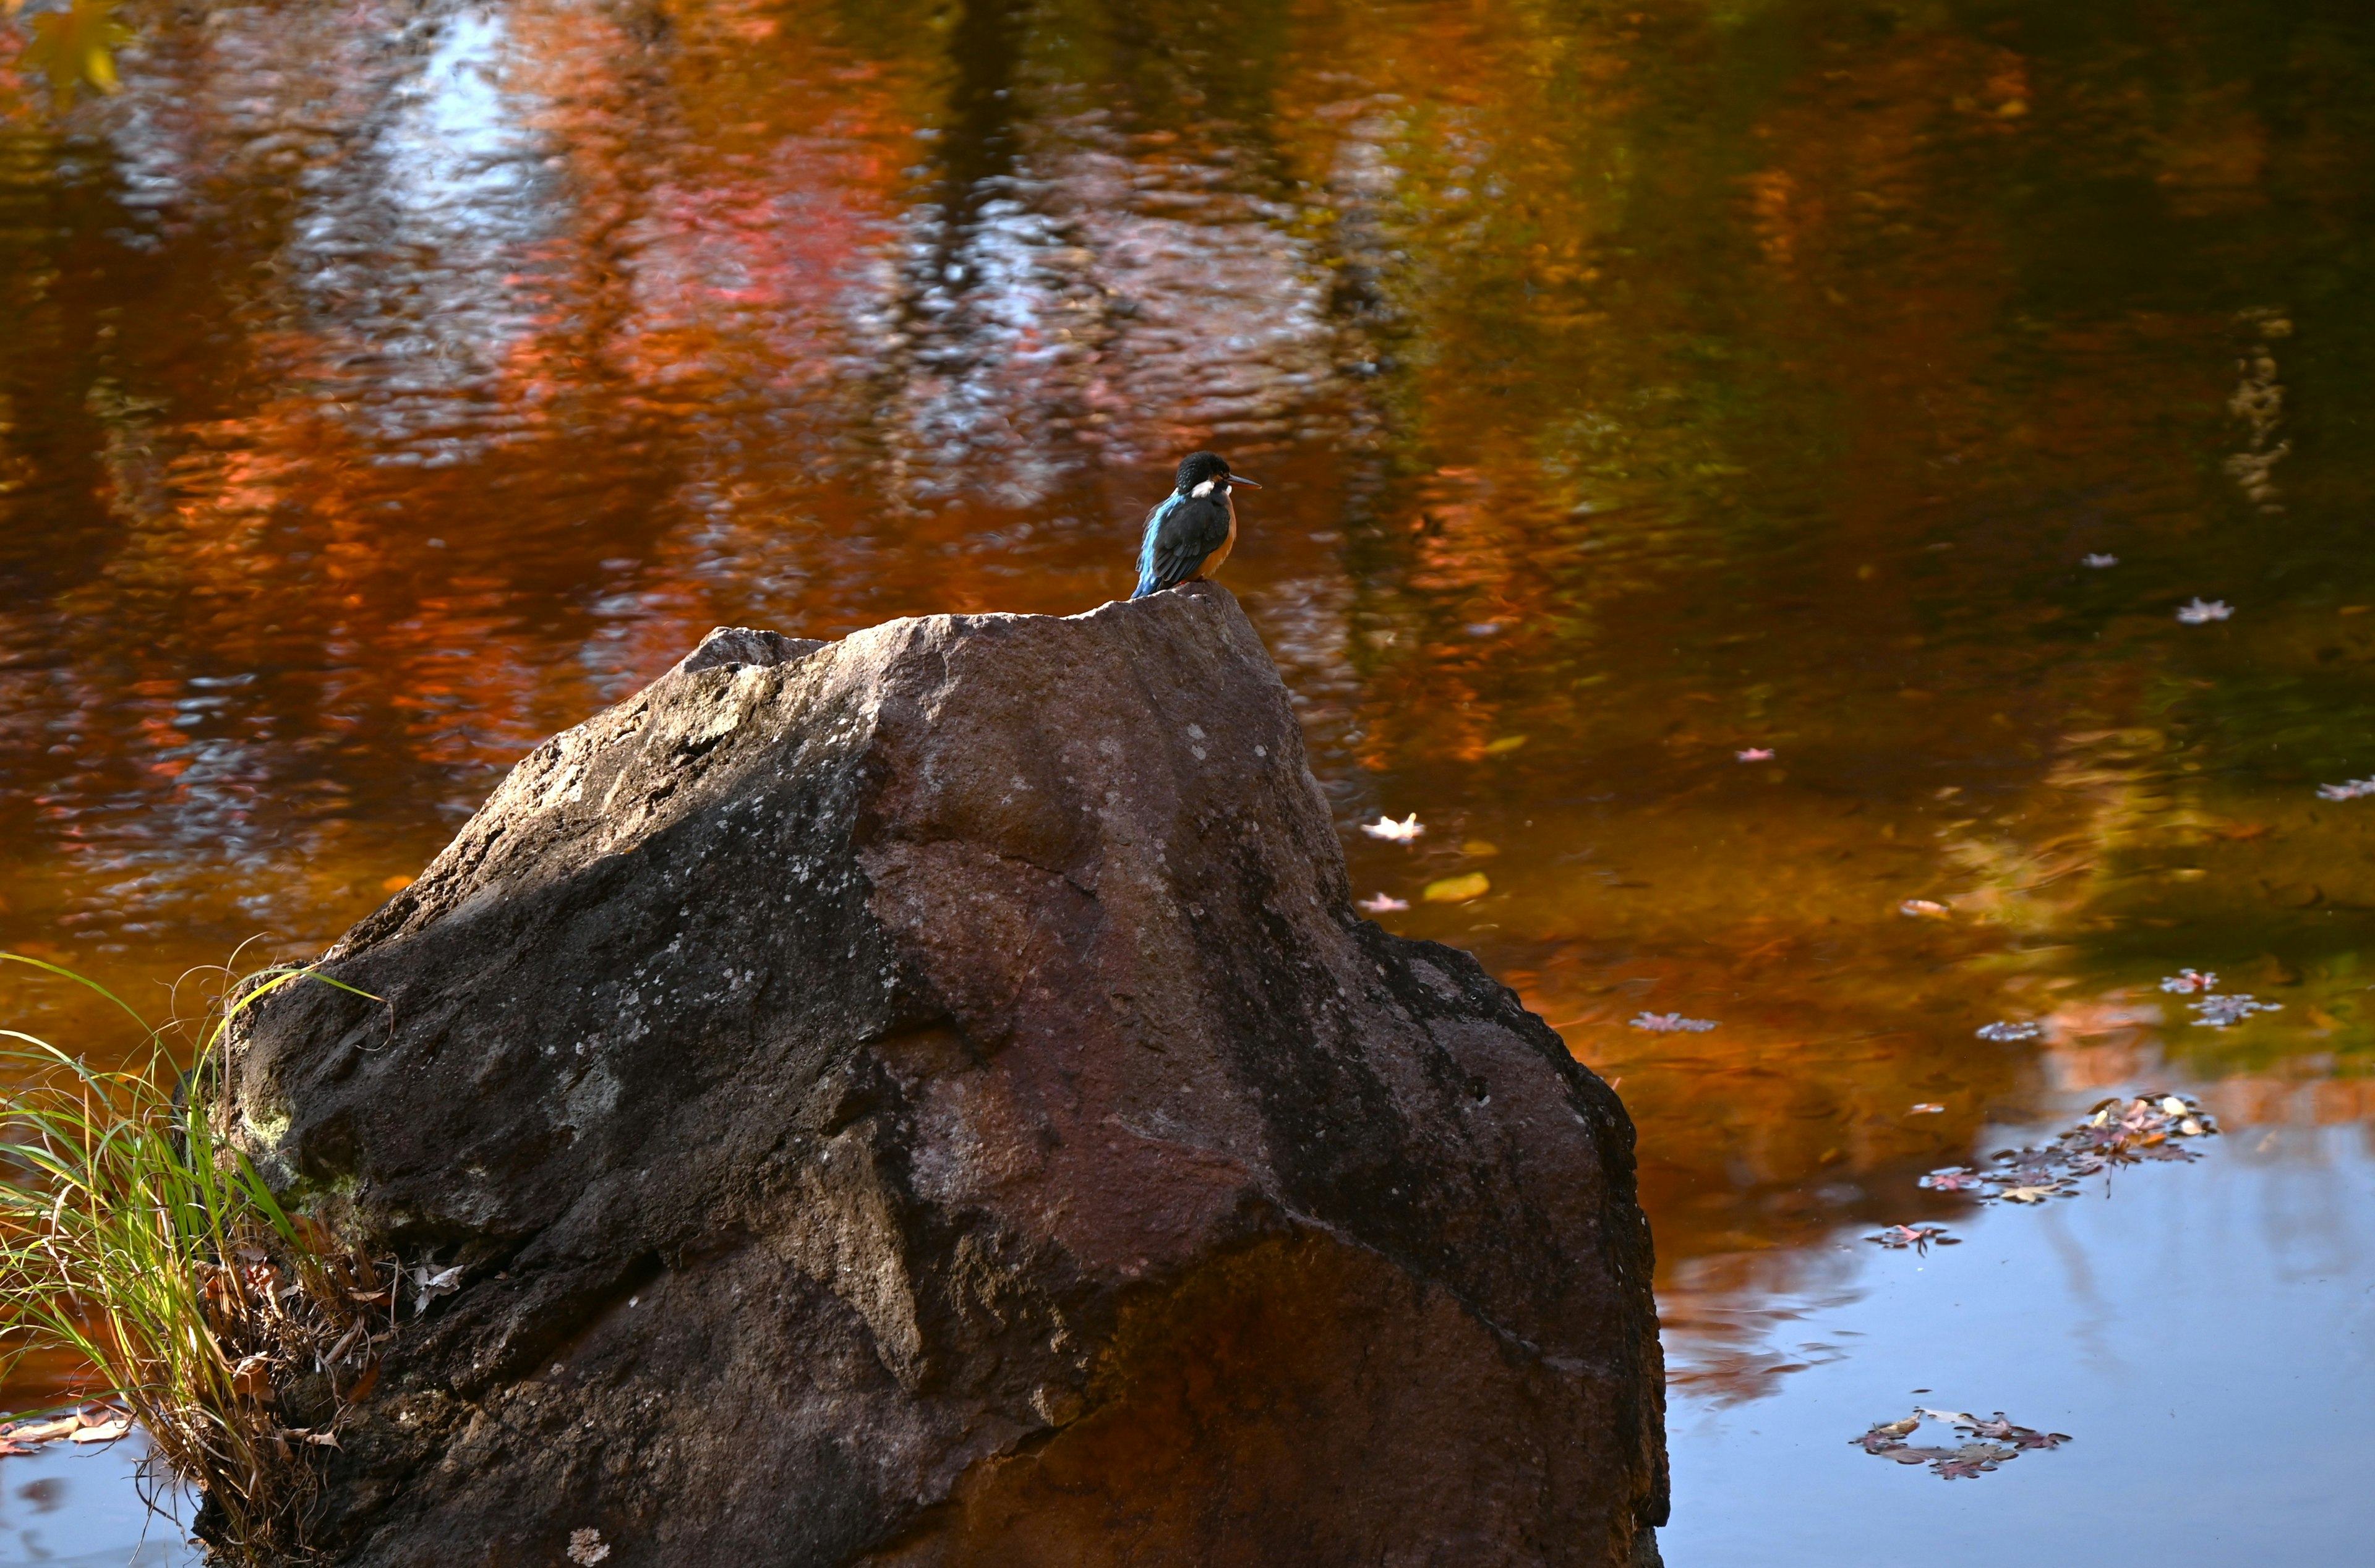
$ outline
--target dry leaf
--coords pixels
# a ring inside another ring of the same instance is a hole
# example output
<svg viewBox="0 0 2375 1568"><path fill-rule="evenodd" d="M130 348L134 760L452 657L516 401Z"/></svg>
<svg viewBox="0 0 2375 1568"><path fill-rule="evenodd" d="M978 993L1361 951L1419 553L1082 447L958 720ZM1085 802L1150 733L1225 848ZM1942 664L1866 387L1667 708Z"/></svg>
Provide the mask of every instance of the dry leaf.
<svg viewBox="0 0 2375 1568"><path fill-rule="evenodd" d="M381 1363L376 1358L367 1364L356 1380L342 1395L348 1402L360 1402L369 1397L375 1387L380 1376Z"/></svg>
<svg viewBox="0 0 2375 1568"><path fill-rule="evenodd" d="M272 1391L268 1355L257 1352L244 1358L230 1369L230 1386L233 1393L241 1397L260 1398L268 1397Z"/></svg>
<svg viewBox="0 0 2375 1568"><path fill-rule="evenodd" d="M425 1312L434 1297L456 1291L465 1267L458 1264L440 1271L434 1271L427 1265L418 1266L410 1272L416 1292L415 1312L417 1316Z"/></svg>

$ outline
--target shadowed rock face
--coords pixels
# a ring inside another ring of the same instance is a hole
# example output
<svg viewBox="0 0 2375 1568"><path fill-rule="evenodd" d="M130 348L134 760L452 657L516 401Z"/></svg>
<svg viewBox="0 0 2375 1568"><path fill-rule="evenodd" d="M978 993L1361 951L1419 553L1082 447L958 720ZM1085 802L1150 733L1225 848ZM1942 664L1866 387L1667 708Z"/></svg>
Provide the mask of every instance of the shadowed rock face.
<svg viewBox="0 0 2375 1568"><path fill-rule="evenodd" d="M236 1087L250 1143L267 1171L334 1222L465 1275L401 1336L330 1474L325 1532L340 1561L367 1564L560 1563L573 1530L597 1529L612 1564L1621 1564L1645 1556L1664 1508L1661 1374L1627 1117L1613 1093L1463 952L1394 937L1352 914L1340 847L1276 672L1232 597L1200 584L1069 619L979 615L894 621L830 645L724 631L652 687L529 755L419 879L340 941L326 967L392 1010L319 985L280 992L255 1010Z"/></svg>

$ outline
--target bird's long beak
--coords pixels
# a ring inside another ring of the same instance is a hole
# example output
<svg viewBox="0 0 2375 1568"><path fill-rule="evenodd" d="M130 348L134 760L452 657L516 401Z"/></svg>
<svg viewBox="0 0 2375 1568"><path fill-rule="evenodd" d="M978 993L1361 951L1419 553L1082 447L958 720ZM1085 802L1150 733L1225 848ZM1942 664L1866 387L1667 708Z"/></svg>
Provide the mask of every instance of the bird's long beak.
<svg viewBox="0 0 2375 1568"><path fill-rule="evenodd" d="M1241 486L1248 488L1259 489L1264 487L1258 482L1240 475L1231 474L1227 476L1227 482L1231 487Z"/></svg>

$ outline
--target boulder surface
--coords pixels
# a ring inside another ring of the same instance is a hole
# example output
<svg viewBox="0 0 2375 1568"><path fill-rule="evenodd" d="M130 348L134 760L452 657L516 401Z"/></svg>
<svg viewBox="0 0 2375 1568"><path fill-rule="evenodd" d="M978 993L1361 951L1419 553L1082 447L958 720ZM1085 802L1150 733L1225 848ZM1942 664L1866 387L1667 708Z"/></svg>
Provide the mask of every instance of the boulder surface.
<svg viewBox="0 0 2375 1568"><path fill-rule="evenodd" d="M900 619L828 644L726 630L649 688L528 755L422 876L330 950L326 971L388 1006L315 984L267 997L237 1056L237 1113L257 1161L296 1202L457 1285L413 1303L328 1467L320 1539L333 1561L360 1564L1622 1564L1650 1561L1665 1506L1662 1374L1628 1117L1614 1095L1465 952L1391 936L1352 912L1342 852L1277 671L1233 597L1207 583L1067 619L991 615Z"/></svg>

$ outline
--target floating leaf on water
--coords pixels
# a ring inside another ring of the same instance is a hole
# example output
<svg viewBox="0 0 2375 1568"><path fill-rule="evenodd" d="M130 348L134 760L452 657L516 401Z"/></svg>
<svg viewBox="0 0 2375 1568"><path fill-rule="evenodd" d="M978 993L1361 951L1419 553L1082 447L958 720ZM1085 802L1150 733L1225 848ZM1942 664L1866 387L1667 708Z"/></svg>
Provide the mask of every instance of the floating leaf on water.
<svg viewBox="0 0 2375 1568"><path fill-rule="evenodd" d="M112 52L134 39L133 31L112 18L117 0L73 0L69 7L32 18L33 37L19 57L21 66L45 75L59 111L71 108L78 88L86 84L110 94L119 89Z"/></svg>
<svg viewBox="0 0 2375 1568"><path fill-rule="evenodd" d="M2342 784L2320 785L2317 792L2319 797L2330 801L2345 801L2359 798L2375 794L2375 776L2365 779L2347 781Z"/></svg>
<svg viewBox="0 0 2375 1568"><path fill-rule="evenodd" d="M1990 1184L1984 1175L1961 1167L1932 1172L1920 1180L1919 1185L1923 1187L1940 1191L1979 1191Z"/></svg>
<svg viewBox="0 0 2375 1568"><path fill-rule="evenodd" d="M2082 564L2090 568L2102 569L2118 565L2118 558L2114 555L2107 553L2091 553L2082 557Z"/></svg>
<svg viewBox="0 0 2375 1568"><path fill-rule="evenodd" d="M1391 842L1410 843L1423 835L1425 830L1413 812L1404 819L1397 821L1381 814L1377 822L1360 824L1360 831L1368 836Z"/></svg>
<svg viewBox="0 0 2375 1568"><path fill-rule="evenodd" d="M2191 968L2184 968L2175 976L2163 977L2158 987L2165 993L2180 994L2208 993L2216 987L2218 976L2214 973L2199 972Z"/></svg>
<svg viewBox="0 0 2375 1568"><path fill-rule="evenodd" d="M2028 1041L2039 1038L2044 1032L2042 1024L2032 1022L1994 1022L1981 1027L1975 1032L1979 1038L1998 1043Z"/></svg>
<svg viewBox="0 0 2375 1568"><path fill-rule="evenodd" d="M1354 907L1372 914L1378 914L1407 911L1411 906L1407 901L1400 900L1380 891L1374 898L1358 902Z"/></svg>
<svg viewBox="0 0 2375 1568"><path fill-rule="evenodd" d="M1999 1445L1985 1444L1966 1444L1932 1467L1934 1473L1946 1480L1973 1479L1980 1474L1995 1470L2003 1460L2017 1457L2017 1451Z"/></svg>
<svg viewBox="0 0 2375 1568"><path fill-rule="evenodd" d="M1515 751L1527 744L1529 737L1522 735L1515 735L1497 738L1486 744L1483 749L1485 756L1497 756Z"/></svg>
<svg viewBox="0 0 2375 1568"><path fill-rule="evenodd" d="M1947 905L1934 901L1920 899L1909 899L1904 901L1897 906L1900 914L1914 918L1942 919L1950 918L1951 911Z"/></svg>
<svg viewBox="0 0 2375 1568"><path fill-rule="evenodd" d="M2058 1184L2033 1185L2007 1186L1999 1196L2006 1201L2028 1204L2039 1203L2050 1197L2062 1195L2066 1189Z"/></svg>
<svg viewBox="0 0 2375 1568"><path fill-rule="evenodd" d="M2202 624L2227 619L2233 614L2232 607L2222 601L2207 601L2197 596L2188 604L2180 607L2176 613L2177 619L2188 625Z"/></svg>
<svg viewBox="0 0 2375 1568"><path fill-rule="evenodd" d="M2012 1423L2000 1409L1990 1420L1980 1421L1966 1414L1956 1418L1961 1428L1979 1438L2012 1444L2017 1449L2050 1449L2071 1440L2068 1434L2042 1432Z"/></svg>
<svg viewBox="0 0 2375 1568"><path fill-rule="evenodd" d="M1428 883L1421 895L1425 902L1465 902L1483 896L1490 890L1489 878L1480 872L1440 879Z"/></svg>
<svg viewBox="0 0 2375 1568"><path fill-rule="evenodd" d="M1944 1103L1931 1102L1919 1102L1910 1107L1909 1114L1943 1114L1945 1110Z"/></svg>
<svg viewBox="0 0 2375 1568"><path fill-rule="evenodd" d="M1739 750L1735 754L1738 761L1747 763L1772 760L1776 755L1774 749L1767 748L1750 748Z"/></svg>
<svg viewBox="0 0 2375 1568"><path fill-rule="evenodd" d="M1849 1440L1850 1444L1864 1447L1867 1453L1877 1454L1904 1447L1902 1440L1920 1424L1920 1418L1918 1414L1895 1422L1876 1423L1865 1432Z"/></svg>
<svg viewBox="0 0 2375 1568"><path fill-rule="evenodd" d="M2196 1016L2193 1021L2209 1028L2225 1028L2247 1020L2255 1014L2281 1010L2282 1004L2264 1003L2247 994L2209 995L2204 1000L2192 1004L2190 1008Z"/></svg>
<svg viewBox="0 0 2375 1568"><path fill-rule="evenodd" d="M1930 1245L1959 1244L1959 1239L1950 1236L1943 1225L1900 1225L1885 1227L1882 1232L1864 1239L1892 1250L1913 1247L1925 1256Z"/></svg>
<svg viewBox="0 0 2375 1568"><path fill-rule="evenodd" d="M1689 1019L1678 1013L1657 1014L1645 1012L1629 1020L1630 1027L1654 1032L1703 1032L1718 1027L1717 1021Z"/></svg>
<svg viewBox="0 0 2375 1568"><path fill-rule="evenodd" d="M1459 847L1462 854L1474 857L1490 857L1497 855L1500 852L1497 846L1489 841L1479 839L1471 839L1462 843Z"/></svg>
<svg viewBox="0 0 2375 1568"><path fill-rule="evenodd" d="M129 1421L118 1421L99 1425L85 1426L70 1434L68 1441L79 1444L114 1442L127 1436L132 1429Z"/></svg>

